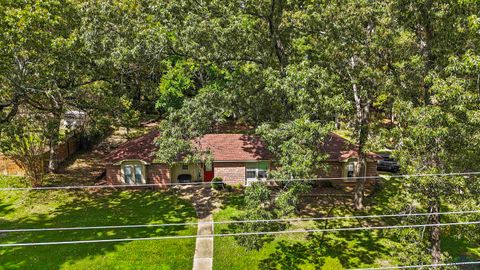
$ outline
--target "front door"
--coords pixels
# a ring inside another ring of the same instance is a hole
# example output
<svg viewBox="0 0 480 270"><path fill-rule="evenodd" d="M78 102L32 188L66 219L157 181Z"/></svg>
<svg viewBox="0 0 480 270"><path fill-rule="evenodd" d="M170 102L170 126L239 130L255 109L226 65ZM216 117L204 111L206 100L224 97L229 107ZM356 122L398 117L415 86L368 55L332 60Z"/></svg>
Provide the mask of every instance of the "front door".
<svg viewBox="0 0 480 270"><path fill-rule="evenodd" d="M212 162L208 163L205 163L204 166L204 181L207 182L211 182L214 177L214 167Z"/></svg>

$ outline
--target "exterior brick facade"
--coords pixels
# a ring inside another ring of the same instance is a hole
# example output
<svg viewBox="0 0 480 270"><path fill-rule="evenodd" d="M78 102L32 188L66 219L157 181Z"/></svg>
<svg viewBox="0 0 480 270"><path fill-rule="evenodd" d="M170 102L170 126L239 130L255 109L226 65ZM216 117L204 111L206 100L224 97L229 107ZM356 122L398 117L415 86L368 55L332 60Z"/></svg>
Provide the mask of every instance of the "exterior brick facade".
<svg viewBox="0 0 480 270"><path fill-rule="evenodd" d="M340 178L345 177L344 171L346 163L337 161L327 161L327 163L329 170L328 172L323 172L319 173L319 178ZM366 176L378 176L377 167L377 161L371 161L367 163L367 167ZM356 182L353 178L353 180L345 180L341 181L335 180L331 181L332 185L338 186L342 185L350 187L354 187ZM367 185L373 185L377 180L367 180Z"/></svg>
<svg viewBox="0 0 480 270"><path fill-rule="evenodd" d="M170 171L169 167L165 164L152 164L147 166L146 165L147 183L152 184L158 184L161 186L170 183Z"/></svg>
<svg viewBox="0 0 480 270"><path fill-rule="evenodd" d="M146 184L157 184L160 186L166 186L166 184L170 183L170 171L168 166L164 164L153 164L145 166L146 174ZM109 164L106 168L106 179L107 183L112 185L119 184L124 184L122 180L121 169L121 165L113 165Z"/></svg>
<svg viewBox="0 0 480 270"><path fill-rule="evenodd" d="M368 162L367 165L367 176L376 176L378 175L377 166L377 162Z"/></svg>
<svg viewBox="0 0 480 270"><path fill-rule="evenodd" d="M233 185L238 184L245 184L245 162L214 162L214 177L221 177L225 183Z"/></svg>
<svg viewBox="0 0 480 270"><path fill-rule="evenodd" d="M270 170L275 166L272 162L273 157L259 138L243 134L207 134L200 138L202 147L207 147L213 155L213 176L222 178L225 183L233 185L239 184L246 185L246 162L270 161ZM122 162L142 162L145 166L144 176L146 183L166 186L167 183L176 183L179 175L190 174L192 181L211 180L211 171L206 178L204 174L203 164L188 164L182 163L169 167L168 165L155 163L155 154L159 147L154 143L159 135L159 130L152 130L151 132L130 141L122 145L110 154L106 159L108 164L118 164ZM317 177L330 178L341 178L346 176L345 166L350 159L358 159L358 147L333 132L321 147L321 150L329 155L327 163L328 171L319 173ZM107 170L107 183L122 183L120 166L108 165ZM368 153L367 176L377 176L376 160L380 157L373 153ZM355 185L355 179L330 181L335 185L350 186ZM376 181L366 181L370 184Z"/></svg>
<svg viewBox="0 0 480 270"><path fill-rule="evenodd" d="M245 185L245 162L214 162L214 173L215 177L221 177L225 183L232 185L240 184ZM166 186L166 184L171 183L171 175L170 168L165 164L153 164L149 165L146 165L146 182L149 184L157 184L160 186ZM329 168L328 172L319 173L318 177L329 178L338 178L345 177L344 170L345 162L331 161L327 161ZM106 179L108 184L123 184L121 173L121 166L108 164L106 168ZM367 163L367 176L374 176L378 175L376 162L372 161ZM331 181L332 185L341 186L355 187L355 180L348 181L342 180L344 181ZM367 186L375 184L375 180L367 181Z"/></svg>
<svg viewBox="0 0 480 270"><path fill-rule="evenodd" d="M121 166L117 165L112 165L110 164L106 166L106 180L108 184L112 185L119 184L123 184L121 177Z"/></svg>

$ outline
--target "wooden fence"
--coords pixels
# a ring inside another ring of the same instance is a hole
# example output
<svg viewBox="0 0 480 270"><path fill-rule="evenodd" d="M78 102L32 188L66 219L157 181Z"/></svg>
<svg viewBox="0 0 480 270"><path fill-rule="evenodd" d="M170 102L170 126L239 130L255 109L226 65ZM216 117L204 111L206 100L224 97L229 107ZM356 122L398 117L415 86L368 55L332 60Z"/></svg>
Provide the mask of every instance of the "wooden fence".
<svg viewBox="0 0 480 270"><path fill-rule="evenodd" d="M77 136L71 136L63 143L58 146L57 157L59 164L65 161L74 154L80 149L80 141ZM13 160L5 156L0 153L0 175L14 175L21 176L25 175L25 171ZM48 158L48 152L44 155Z"/></svg>

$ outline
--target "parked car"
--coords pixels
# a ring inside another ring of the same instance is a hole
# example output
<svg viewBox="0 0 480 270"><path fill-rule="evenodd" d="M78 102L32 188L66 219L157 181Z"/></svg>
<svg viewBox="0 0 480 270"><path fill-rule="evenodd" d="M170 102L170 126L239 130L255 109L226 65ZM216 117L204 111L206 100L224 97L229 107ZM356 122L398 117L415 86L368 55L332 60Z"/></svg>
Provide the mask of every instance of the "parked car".
<svg viewBox="0 0 480 270"><path fill-rule="evenodd" d="M390 154L386 153L387 154L379 154L382 158L381 160L377 161L377 170L380 171L392 172L395 173L399 171L400 167L398 163Z"/></svg>

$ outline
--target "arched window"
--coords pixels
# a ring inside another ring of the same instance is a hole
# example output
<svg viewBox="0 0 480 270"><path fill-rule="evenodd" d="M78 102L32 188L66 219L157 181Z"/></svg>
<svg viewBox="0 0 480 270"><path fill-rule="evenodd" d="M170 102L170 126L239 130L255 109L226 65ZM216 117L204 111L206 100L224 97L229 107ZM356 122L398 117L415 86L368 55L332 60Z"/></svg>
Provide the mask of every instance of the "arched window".
<svg viewBox="0 0 480 270"><path fill-rule="evenodd" d="M122 163L122 179L125 184L145 184L146 182L145 169L145 165L140 161L125 161L123 162Z"/></svg>

